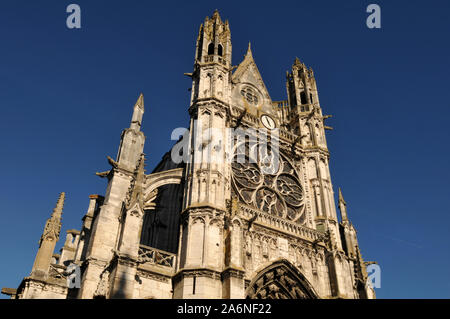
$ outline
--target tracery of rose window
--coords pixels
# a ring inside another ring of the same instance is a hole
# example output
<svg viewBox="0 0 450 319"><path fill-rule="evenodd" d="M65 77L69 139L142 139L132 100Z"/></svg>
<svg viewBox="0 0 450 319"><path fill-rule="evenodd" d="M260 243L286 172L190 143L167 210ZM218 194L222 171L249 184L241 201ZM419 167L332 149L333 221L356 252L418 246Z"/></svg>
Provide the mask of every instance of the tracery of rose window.
<svg viewBox="0 0 450 319"><path fill-rule="evenodd" d="M254 89L250 88L252 87L246 86L248 87L244 87L240 92L243 97L251 104L257 105L259 100L257 94Z"/></svg>
<svg viewBox="0 0 450 319"><path fill-rule="evenodd" d="M272 156L278 156L279 161L265 159L259 160L250 154L257 154L259 145L255 143L252 145L241 143L234 148L234 156L232 164L232 177L234 189L242 201L249 205L272 215L302 224L306 221L305 215L304 192L297 172L292 165L284 155L272 153ZM271 170L265 169L269 162L276 168Z"/></svg>

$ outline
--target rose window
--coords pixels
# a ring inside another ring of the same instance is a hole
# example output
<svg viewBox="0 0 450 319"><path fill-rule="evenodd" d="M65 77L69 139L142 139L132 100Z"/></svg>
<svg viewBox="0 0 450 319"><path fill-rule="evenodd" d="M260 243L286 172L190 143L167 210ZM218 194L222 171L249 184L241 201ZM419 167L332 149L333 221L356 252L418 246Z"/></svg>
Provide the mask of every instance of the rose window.
<svg viewBox="0 0 450 319"><path fill-rule="evenodd" d="M305 224L305 215L304 192L298 174L291 163L287 159L284 155L272 153L268 158L272 158L273 169L267 169L268 164L267 157L262 160L255 160L255 157L261 156L252 156L249 154L258 154L258 150L259 144L249 145L242 143L235 147L234 158L232 164L232 177L234 190L243 202L264 212L280 218L284 218L288 220L302 224Z"/></svg>
<svg viewBox="0 0 450 319"><path fill-rule="evenodd" d="M257 105L259 100L258 101L258 96L255 90L252 88L248 86L247 86L240 91L241 94L250 104Z"/></svg>

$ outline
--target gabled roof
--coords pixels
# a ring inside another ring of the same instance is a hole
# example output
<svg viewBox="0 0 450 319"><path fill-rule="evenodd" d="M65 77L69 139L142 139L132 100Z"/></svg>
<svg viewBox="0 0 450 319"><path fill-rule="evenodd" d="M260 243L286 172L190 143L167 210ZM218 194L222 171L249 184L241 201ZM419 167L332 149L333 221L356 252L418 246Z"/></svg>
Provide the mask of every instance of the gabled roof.
<svg viewBox="0 0 450 319"><path fill-rule="evenodd" d="M233 72L232 79L233 83L246 82L250 83L254 85L264 94L267 99L271 100L270 96L259 71L253 58L250 42L247 51L243 61L239 65L234 73Z"/></svg>

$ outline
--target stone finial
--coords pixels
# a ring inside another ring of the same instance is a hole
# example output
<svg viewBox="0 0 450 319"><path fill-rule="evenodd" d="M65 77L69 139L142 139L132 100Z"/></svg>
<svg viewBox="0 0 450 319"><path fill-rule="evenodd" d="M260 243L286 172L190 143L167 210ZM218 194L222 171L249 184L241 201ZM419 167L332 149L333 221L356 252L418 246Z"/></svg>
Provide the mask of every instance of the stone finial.
<svg viewBox="0 0 450 319"><path fill-rule="evenodd" d="M47 221L42 235L39 242L39 248L35 260L31 274L31 276L42 278L46 278L49 272L49 268L52 261L55 245L59 239L61 227L61 219L65 198L65 194L66 193L62 192L59 197L56 205L51 216Z"/></svg>
<svg viewBox="0 0 450 319"><path fill-rule="evenodd" d="M306 66L303 62L302 63L298 57L296 57L294 63L294 65L293 66L298 70L308 71Z"/></svg>
<svg viewBox="0 0 450 319"><path fill-rule="evenodd" d="M252 56L251 43L250 41L248 44L247 53L246 51L246 56Z"/></svg>
<svg viewBox="0 0 450 319"><path fill-rule="evenodd" d="M50 237L55 239L56 240L60 239L59 238L61 226L61 221L63 210L64 203L65 199L65 194L63 191L59 196L57 203L50 218L47 221L41 239L40 244L41 244L43 240Z"/></svg>
<svg viewBox="0 0 450 319"><path fill-rule="evenodd" d="M346 206L346 202L345 201L340 187L339 189L339 208L341 215L341 220L344 221L348 221L347 210Z"/></svg>
<svg viewBox="0 0 450 319"><path fill-rule="evenodd" d="M138 98L138 99L135 104L132 118L130 128L139 131L141 126L144 112L145 111L144 106L144 97L142 93L141 93Z"/></svg>
<svg viewBox="0 0 450 319"><path fill-rule="evenodd" d="M142 108L143 111L144 109L144 97L143 93L140 93L140 94L136 103L135 104L135 108L136 106Z"/></svg>
<svg viewBox="0 0 450 319"><path fill-rule="evenodd" d="M61 192L63 193L60 193L57 203L54 209L52 215L52 219L53 217L57 217L61 218L62 214L62 212L65 200L65 192Z"/></svg>
<svg viewBox="0 0 450 319"><path fill-rule="evenodd" d="M341 202L346 205L346 202L345 202L340 186L339 189L339 202Z"/></svg>
<svg viewBox="0 0 450 319"><path fill-rule="evenodd" d="M217 20L221 21L220 15L218 9L215 9L215 10L212 17L213 20Z"/></svg>

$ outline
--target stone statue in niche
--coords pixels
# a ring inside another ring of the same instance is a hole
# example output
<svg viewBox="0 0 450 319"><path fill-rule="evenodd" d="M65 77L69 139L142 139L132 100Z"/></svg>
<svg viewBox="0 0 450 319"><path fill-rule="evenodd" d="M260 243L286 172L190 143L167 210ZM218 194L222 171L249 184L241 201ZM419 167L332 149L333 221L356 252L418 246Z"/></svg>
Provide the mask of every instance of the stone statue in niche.
<svg viewBox="0 0 450 319"><path fill-rule="evenodd" d="M251 238L248 234L246 237L245 248L246 254L247 256L251 256L252 254L252 245Z"/></svg>

